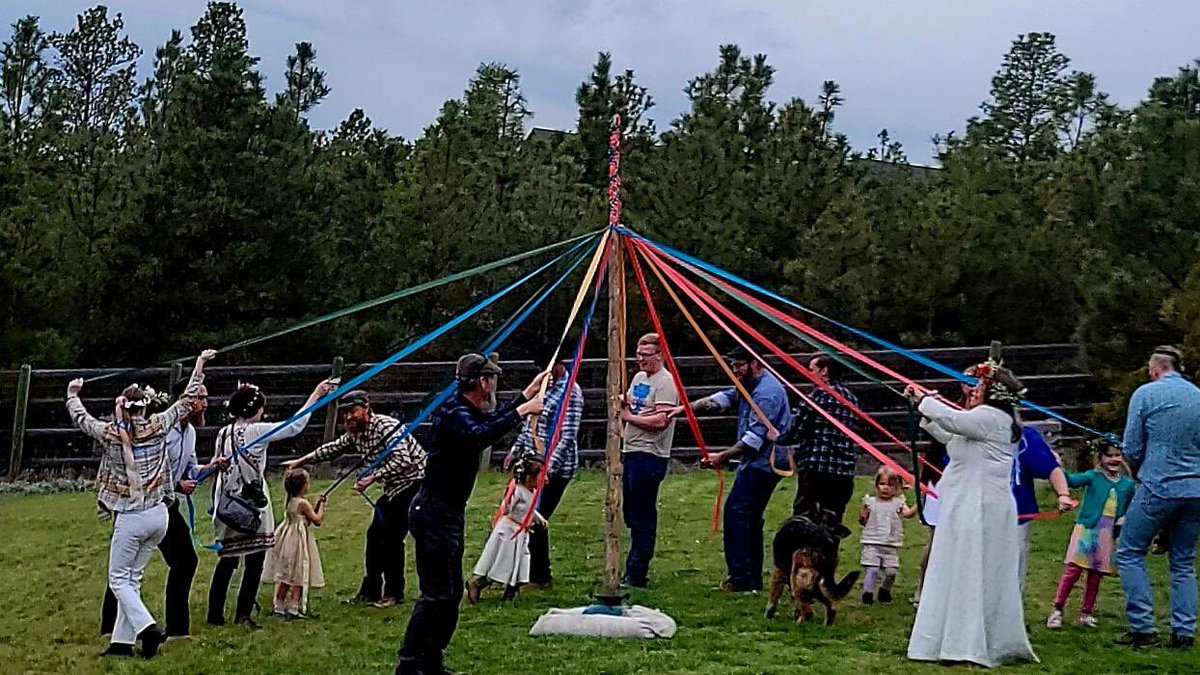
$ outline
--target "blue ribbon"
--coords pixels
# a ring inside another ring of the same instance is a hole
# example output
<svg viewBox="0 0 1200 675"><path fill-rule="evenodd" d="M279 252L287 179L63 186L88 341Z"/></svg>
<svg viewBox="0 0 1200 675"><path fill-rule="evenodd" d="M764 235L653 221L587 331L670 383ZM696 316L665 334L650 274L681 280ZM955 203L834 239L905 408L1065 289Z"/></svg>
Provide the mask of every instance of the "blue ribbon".
<svg viewBox="0 0 1200 675"><path fill-rule="evenodd" d="M415 352L421 349L505 296L528 281L574 253L589 243L595 243L601 235L597 234L581 241L570 249L479 303L366 371L274 427L270 431L244 446L236 449L232 456L243 454L250 448L267 443L288 425L321 409L338 399L343 395ZM197 483L202 482L216 471L210 470L200 474L197 478Z"/></svg>
<svg viewBox="0 0 1200 675"><path fill-rule="evenodd" d="M854 335L925 366L960 382L973 386L979 383L977 379L911 350L862 330L840 322L763 287L669 246L656 242L623 227L618 227L621 233L650 244L681 260L741 287L755 291L793 308L823 320ZM1020 405L1121 446L1120 437L1090 427L1070 419L1059 413L1037 404L1022 399Z"/></svg>
<svg viewBox="0 0 1200 675"><path fill-rule="evenodd" d="M359 478L364 478L375 470L392 454L402 441L410 436L431 414L457 391L457 382L452 382L437 395L406 427L402 432L391 441L385 451L380 454L370 466L360 471ZM479 351L486 354L499 348L516 330L579 266L591 251L584 251L563 274L549 286L500 333Z"/></svg>

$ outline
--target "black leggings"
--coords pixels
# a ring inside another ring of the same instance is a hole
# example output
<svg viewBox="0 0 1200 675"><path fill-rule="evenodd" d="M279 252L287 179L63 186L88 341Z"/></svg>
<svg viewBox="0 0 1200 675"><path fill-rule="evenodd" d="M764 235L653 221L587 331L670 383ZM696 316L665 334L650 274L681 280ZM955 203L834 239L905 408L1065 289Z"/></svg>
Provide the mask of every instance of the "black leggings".
<svg viewBox="0 0 1200 675"><path fill-rule="evenodd" d="M266 551L261 551L256 553L245 555L245 567L240 584L235 612L235 620L248 619L255 605L264 566ZM208 623L218 625L224 623L224 614L227 595L233 575L243 557L224 557L219 560L214 571L209 593Z"/></svg>

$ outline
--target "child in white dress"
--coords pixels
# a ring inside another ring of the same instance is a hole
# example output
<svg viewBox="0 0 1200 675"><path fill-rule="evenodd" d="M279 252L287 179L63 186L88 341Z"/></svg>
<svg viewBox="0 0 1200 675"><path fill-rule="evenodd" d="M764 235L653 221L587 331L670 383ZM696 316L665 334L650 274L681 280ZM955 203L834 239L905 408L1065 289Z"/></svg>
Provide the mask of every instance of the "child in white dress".
<svg viewBox="0 0 1200 675"><path fill-rule="evenodd" d="M290 620L306 618L308 589L324 587L323 569L315 537L309 526L319 527L322 523L326 499L324 495L319 497L315 508L304 498L309 488L309 473L302 469L294 469L285 476L284 483L287 499L284 519L275 529L275 546L267 552L263 582L277 584L273 607L273 615Z"/></svg>
<svg viewBox="0 0 1200 675"><path fill-rule="evenodd" d="M535 509L535 493L544 463L539 457L527 456L515 463L513 470L513 485L511 493L507 495L489 538L473 571L473 578L467 583L467 599L472 605L479 602L481 592L493 583L504 584L506 588L504 597L506 601L515 599L519 586L528 582L530 569L529 534L528 526L544 527L548 523ZM532 515L527 526L522 528L532 510Z"/></svg>

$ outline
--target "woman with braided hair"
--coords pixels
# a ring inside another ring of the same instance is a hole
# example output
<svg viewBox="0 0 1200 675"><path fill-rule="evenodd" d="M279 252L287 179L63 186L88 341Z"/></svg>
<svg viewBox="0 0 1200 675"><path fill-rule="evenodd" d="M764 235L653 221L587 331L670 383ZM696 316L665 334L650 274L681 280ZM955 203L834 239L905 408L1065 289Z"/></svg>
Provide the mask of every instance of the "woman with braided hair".
<svg viewBox="0 0 1200 675"><path fill-rule="evenodd" d="M1026 634L1018 573L1021 540L1010 483L1016 445L1022 435L1017 407L1022 386L1009 370L990 362L976 366L977 381L963 410L955 409L911 385L904 391L923 415L922 427L946 446L950 462L938 484L939 515L924 586L908 649L909 659L925 661L971 662L991 668L1007 660L1037 660Z"/></svg>

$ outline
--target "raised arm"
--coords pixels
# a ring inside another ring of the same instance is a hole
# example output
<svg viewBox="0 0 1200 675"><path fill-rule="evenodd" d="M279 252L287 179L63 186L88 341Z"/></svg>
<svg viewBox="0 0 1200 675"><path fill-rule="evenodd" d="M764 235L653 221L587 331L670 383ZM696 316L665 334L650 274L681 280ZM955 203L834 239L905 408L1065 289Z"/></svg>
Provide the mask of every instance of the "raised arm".
<svg viewBox="0 0 1200 675"><path fill-rule="evenodd" d="M104 441L107 424L98 420L89 414L79 397L84 382L82 378L73 379L68 385L66 404L73 424L88 436L96 440Z"/></svg>
<svg viewBox="0 0 1200 675"><path fill-rule="evenodd" d="M152 417L160 422L163 429L170 429L179 423L179 420L191 413L200 387L204 380L204 366L215 357L217 352L211 349L206 349L199 356L196 361L187 386L181 397L177 401L164 411Z"/></svg>
<svg viewBox="0 0 1200 675"><path fill-rule="evenodd" d="M986 440L989 436L995 425L989 414L981 407L966 411L955 410L941 401L931 396L926 396L921 399L918 410L927 418L949 433L978 441Z"/></svg>

